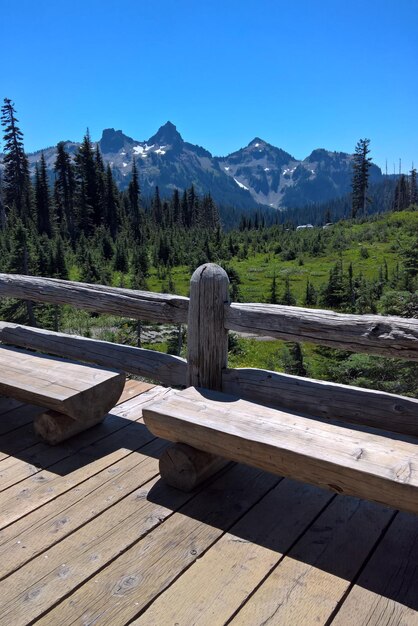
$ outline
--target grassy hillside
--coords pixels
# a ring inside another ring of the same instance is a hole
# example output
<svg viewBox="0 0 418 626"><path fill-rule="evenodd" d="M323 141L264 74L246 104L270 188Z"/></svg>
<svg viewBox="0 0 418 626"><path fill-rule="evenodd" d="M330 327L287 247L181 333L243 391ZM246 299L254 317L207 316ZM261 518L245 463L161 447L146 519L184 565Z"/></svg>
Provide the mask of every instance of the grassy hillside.
<svg viewBox="0 0 418 626"><path fill-rule="evenodd" d="M388 214L364 223L340 222L324 230L320 227L301 230L286 230L274 227L261 231L236 233L239 249L237 253L226 261L227 267L236 270L240 280L240 300L247 302L268 302L273 276L277 277L278 292L284 288L285 278L289 278L291 289L299 306L303 304L308 279L318 291L328 282L330 269L341 259L345 269L352 263L354 274L370 280L379 279L379 268L385 269L385 261L390 278L402 262L401 252L408 244L413 236L418 236L418 211L405 211ZM171 277L177 294L188 295L191 267L183 265L171 268ZM153 267L147 281L150 291L163 291L167 286L167 275ZM223 266L223 259L216 259Z"/></svg>

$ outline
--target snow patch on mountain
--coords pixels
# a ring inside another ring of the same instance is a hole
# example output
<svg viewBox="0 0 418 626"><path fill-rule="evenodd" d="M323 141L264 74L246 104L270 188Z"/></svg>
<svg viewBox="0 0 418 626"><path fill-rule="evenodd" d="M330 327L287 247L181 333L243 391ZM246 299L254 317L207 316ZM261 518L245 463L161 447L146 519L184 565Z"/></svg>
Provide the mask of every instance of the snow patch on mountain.
<svg viewBox="0 0 418 626"><path fill-rule="evenodd" d="M247 187L239 181L234 177L234 180L239 187L248 191L250 189Z"/></svg>

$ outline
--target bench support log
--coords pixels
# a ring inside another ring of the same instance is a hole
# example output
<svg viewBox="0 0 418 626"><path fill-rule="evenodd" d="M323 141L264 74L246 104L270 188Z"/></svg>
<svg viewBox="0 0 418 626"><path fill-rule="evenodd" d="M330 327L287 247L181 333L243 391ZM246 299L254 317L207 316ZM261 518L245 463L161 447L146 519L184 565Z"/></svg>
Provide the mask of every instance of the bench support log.
<svg viewBox="0 0 418 626"><path fill-rule="evenodd" d="M187 378L189 386L198 386L218 391L222 391L222 372L227 367L228 349L228 332L225 328L224 317L225 304L229 304L229 280L225 271L217 265L209 263L200 266L191 277L188 325L188 365ZM175 444L160 458L160 475L169 484L185 491L191 491L199 484L217 472L229 462L217 456L180 444Z"/></svg>
<svg viewBox="0 0 418 626"><path fill-rule="evenodd" d="M188 492L192 490L198 485L208 478L222 469L227 463L225 459L181 443L176 443L166 449L163 453L160 459L160 475L172 486L183 491Z"/></svg>
<svg viewBox="0 0 418 626"><path fill-rule="evenodd" d="M39 415L34 418L34 431L45 441L51 445L56 445L75 435L88 429L100 423L104 420L105 415L90 421L79 421L56 411L49 410Z"/></svg>

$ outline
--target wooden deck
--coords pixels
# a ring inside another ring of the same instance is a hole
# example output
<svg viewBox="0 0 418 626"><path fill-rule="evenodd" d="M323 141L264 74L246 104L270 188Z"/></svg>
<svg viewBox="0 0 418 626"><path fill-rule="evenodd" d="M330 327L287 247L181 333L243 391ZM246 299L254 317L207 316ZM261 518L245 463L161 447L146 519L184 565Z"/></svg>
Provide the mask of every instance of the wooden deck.
<svg viewBox="0 0 418 626"><path fill-rule="evenodd" d="M185 494L163 485L158 476L158 458L167 443L154 438L142 423L141 414L144 404L167 393L166 389L129 380L121 400L102 424L53 448L38 441L33 433L32 419L41 409L4 398L0 400L0 624L97 625L148 624L153 626L202 624L289 625L329 624L346 625L418 624L418 517L353 498L337 496L323 490L240 465L231 465L195 493Z"/></svg>

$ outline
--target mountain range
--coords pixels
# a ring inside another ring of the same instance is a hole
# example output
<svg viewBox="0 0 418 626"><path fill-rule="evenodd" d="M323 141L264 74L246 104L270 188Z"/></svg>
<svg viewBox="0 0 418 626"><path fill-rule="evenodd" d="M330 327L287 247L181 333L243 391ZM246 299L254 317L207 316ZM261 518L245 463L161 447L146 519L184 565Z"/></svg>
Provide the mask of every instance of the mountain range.
<svg viewBox="0 0 418 626"><path fill-rule="evenodd" d="M185 142L173 123L168 122L146 141L138 141L113 128L105 129L98 144L105 163L110 163L116 182L121 189L125 189L130 179L133 159L137 161L142 195L147 196L152 195L157 185L162 196L170 195L175 188L182 190L193 185L199 193L210 193L216 202L222 206L234 206L241 209L250 209L258 206L279 209L294 208L328 201L350 192L352 173L352 155L341 152L333 152L323 149L315 149L306 159L301 160L257 137L246 146L224 157L215 157L205 148ZM28 155L32 170L43 152L52 178L56 151L54 146ZM379 182L383 177L379 167L372 165L370 169L370 183ZM66 141L66 149L70 155L75 155L80 143Z"/></svg>

